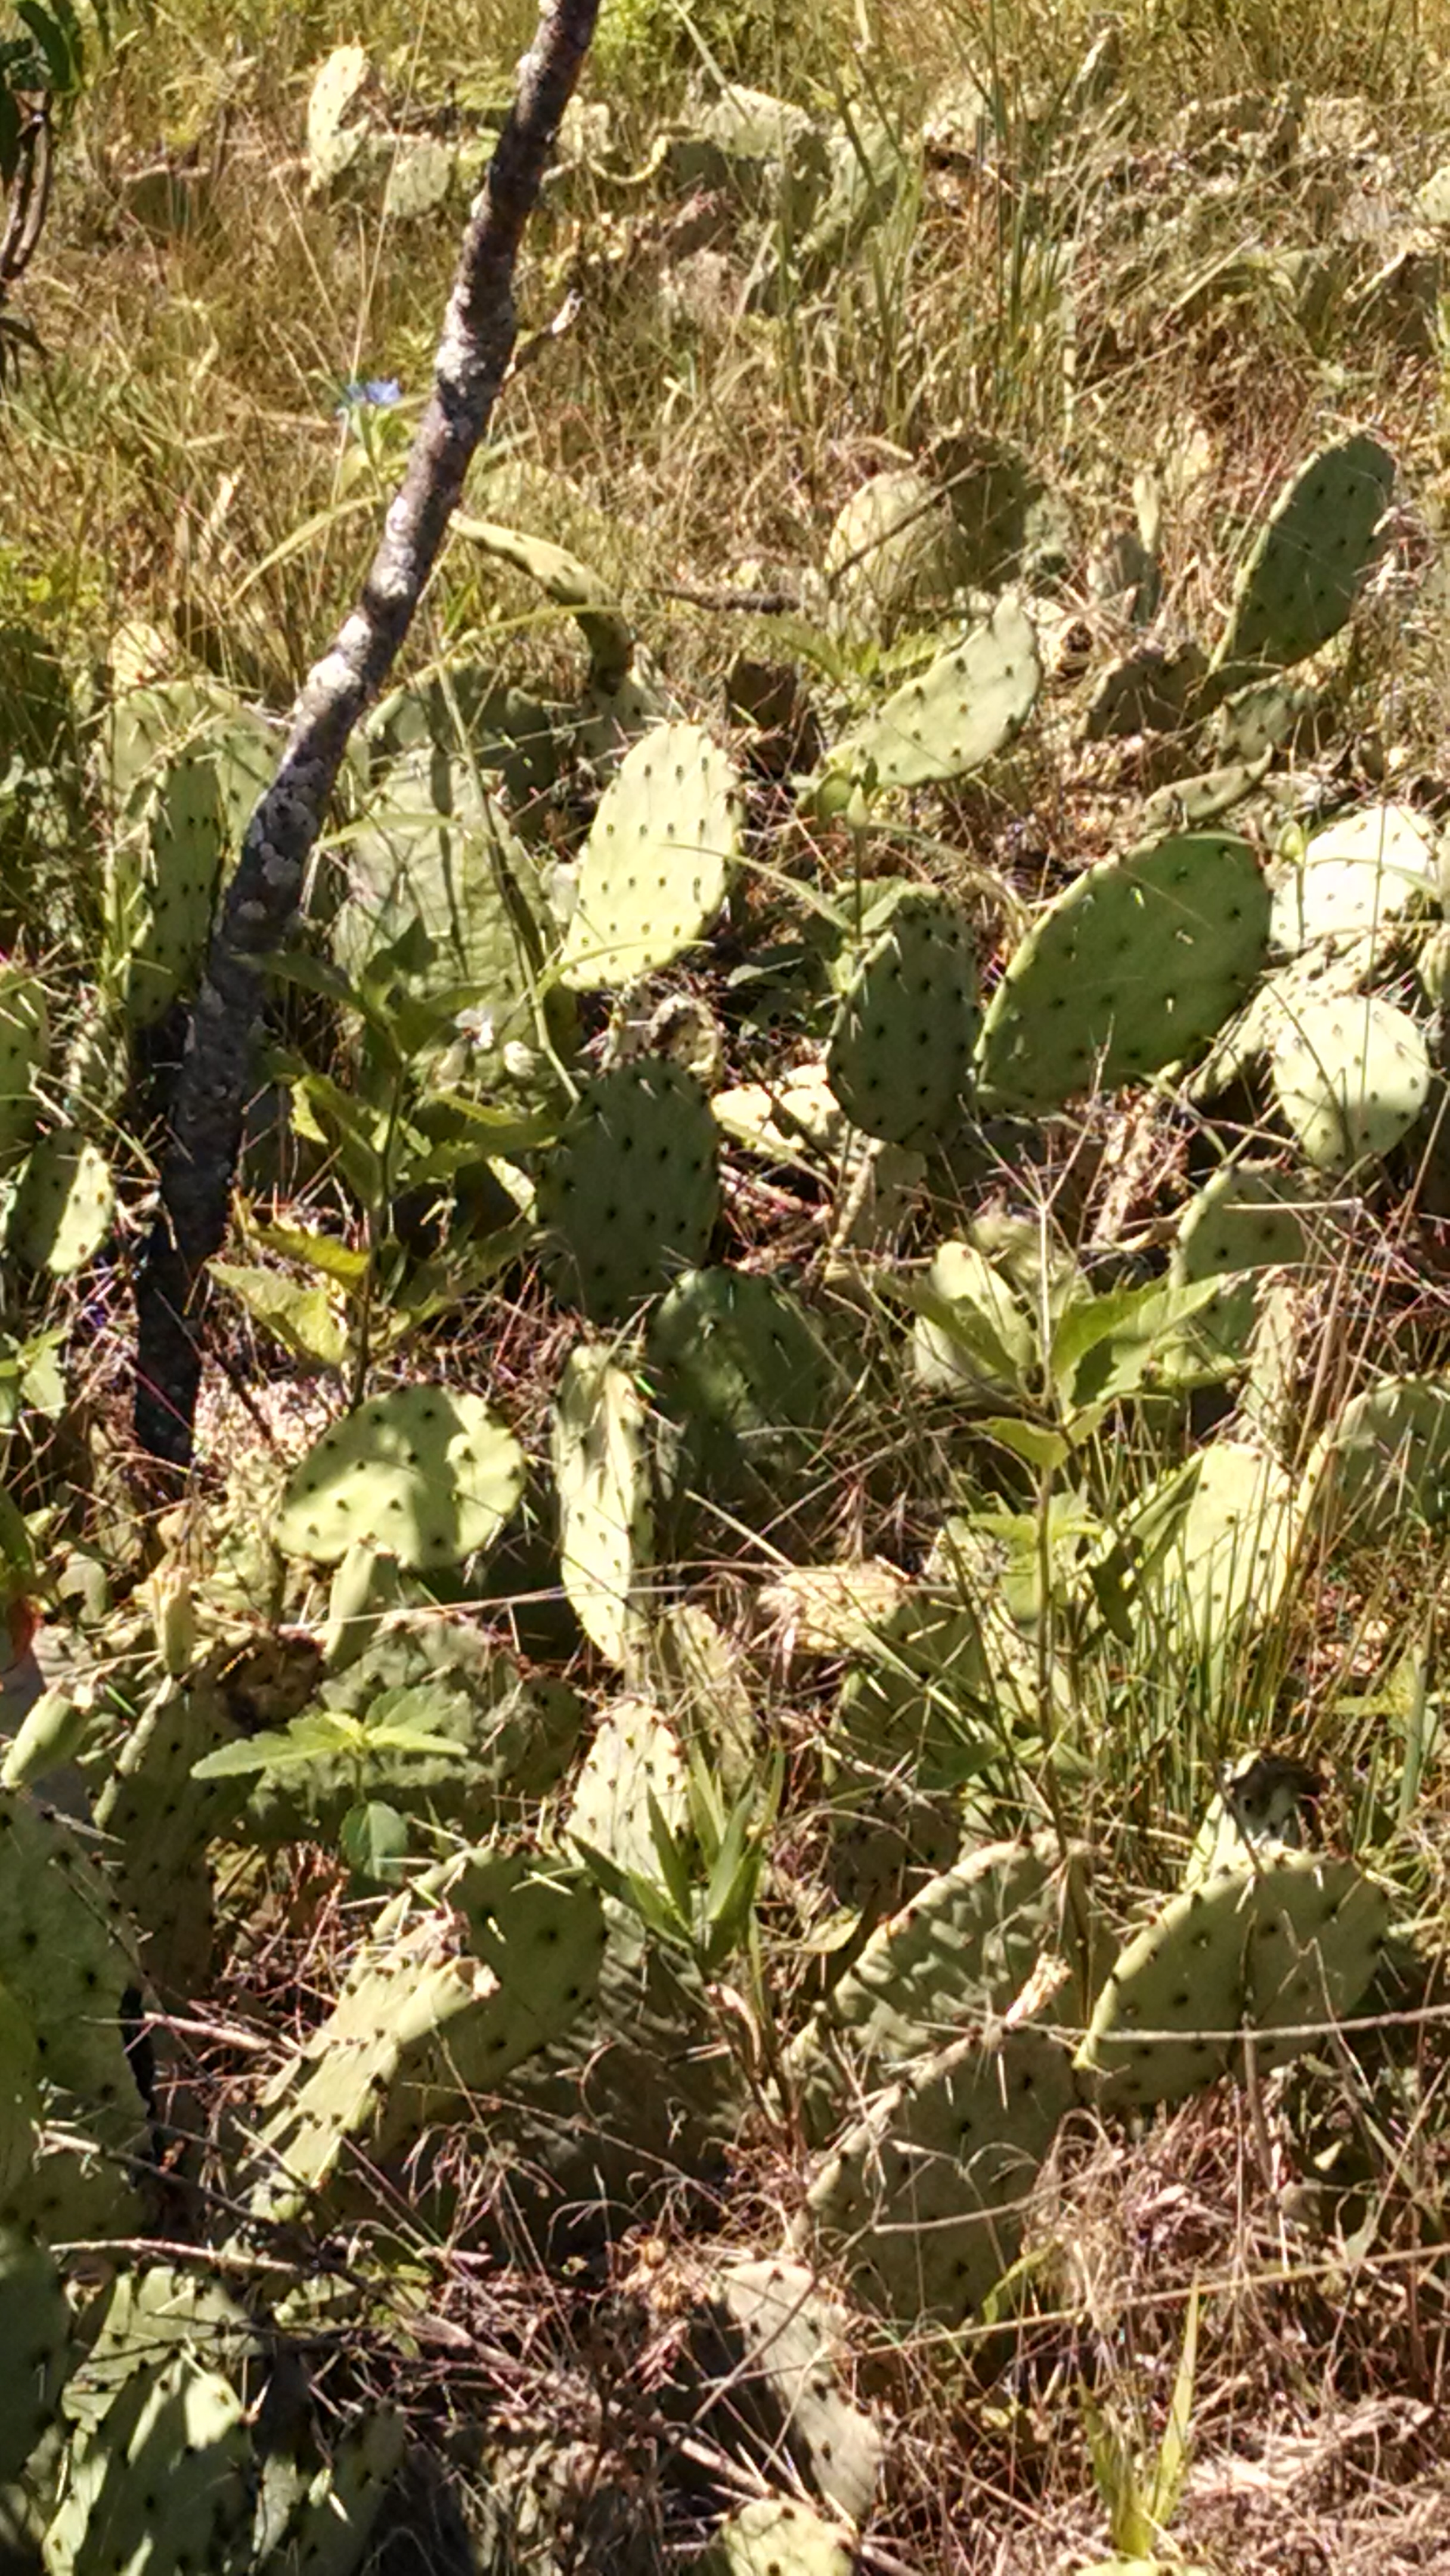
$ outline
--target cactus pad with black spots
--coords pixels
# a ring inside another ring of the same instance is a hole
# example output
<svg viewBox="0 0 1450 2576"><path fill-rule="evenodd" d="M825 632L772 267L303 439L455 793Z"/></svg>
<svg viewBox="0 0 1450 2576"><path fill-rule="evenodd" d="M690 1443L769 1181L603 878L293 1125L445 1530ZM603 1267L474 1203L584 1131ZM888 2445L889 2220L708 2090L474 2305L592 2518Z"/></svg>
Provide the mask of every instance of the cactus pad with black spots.
<svg viewBox="0 0 1450 2576"><path fill-rule="evenodd" d="M577 898L559 964L565 984L581 992L630 983L663 967L701 940L721 908L740 847L735 775L729 759L700 727L679 723L656 726L633 745L603 793L582 854Z"/></svg>
<svg viewBox="0 0 1450 2576"><path fill-rule="evenodd" d="M719 1210L718 1133L702 1088L693 1076L662 1057L640 1057L621 1064L589 1081L557 1144L544 1160L538 1180L538 1216L549 1234L563 1290L594 1320L615 1320L704 1258Z"/></svg>
<svg viewBox="0 0 1450 2576"><path fill-rule="evenodd" d="M1196 1056L1241 1003L1265 964L1270 898L1252 848L1237 837L1204 833L1176 835L1126 857L1090 868L1052 901L1010 959L986 1014L978 1050L979 1092L992 1109L1047 1112L1100 1085L1106 1091Z"/></svg>
<svg viewBox="0 0 1450 2576"><path fill-rule="evenodd" d="M1373 557L1376 531L1388 505L1395 476L1395 461L1377 439L1362 433L1328 446L1296 473L1284 487L1241 574L1225 631L1212 660L1221 687L1234 686L1264 667L1287 668L1322 648L1344 625Z"/></svg>
<svg viewBox="0 0 1450 2576"><path fill-rule="evenodd" d="M1431 1068L1424 1034L1407 1014L1380 998L1351 994L1308 1004L1282 1031L1270 1062L1275 1099L1305 1158L1318 1170L1341 1175L1368 1158L1389 1154L1415 1124L1430 1094Z"/></svg>
<svg viewBox="0 0 1450 2576"><path fill-rule="evenodd" d="M855 1125L867 1134L891 1143L921 1147L948 1144L962 1122L971 1080L972 1058L980 1022L976 993L976 958L971 932L957 909L942 896L923 890L904 896L864 958L841 1003L827 1059L832 1092Z"/></svg>
<svg viewBox="0 0 1450 2576"><path fill-rule="evenodd" d="M335 1564L363 1537L411 1571L446 1569L492 1544L518 1504L523 1482L523 1458L518 1443L473 1394L427 1383L410 1385L372 1399L324 1434L290 1476L276 1530L278 1542L286 1554Z"/></svg>

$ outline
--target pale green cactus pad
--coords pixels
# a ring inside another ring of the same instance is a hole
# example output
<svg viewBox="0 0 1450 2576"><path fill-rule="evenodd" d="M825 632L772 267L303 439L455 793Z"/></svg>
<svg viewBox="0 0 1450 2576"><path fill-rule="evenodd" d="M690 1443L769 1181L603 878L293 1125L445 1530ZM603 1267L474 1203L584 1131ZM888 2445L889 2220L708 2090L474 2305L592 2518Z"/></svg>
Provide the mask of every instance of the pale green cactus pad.
<svg viewBox="0 0 1450 2576"><path fill-rule="evenodd" d="M711 2285L708 2319L716 2328L720 2350L713 2351L707 2335L695 2339L702 2360L723 2383L722 2438L737 2434L742 2416L765 2445L782 2446L825 2505L858 2525L869 2511L878 2486L884 2447L881 2432L871 2417L850 2401L841 2384L845 2318L807 2267L784 2257L736 2260L722 2264Z"/></svg>
<svg viewBox="0 0 1450 2576"><path fill-rule="evenodd" d="M564 1287L592 1319L611 1320L666 1286L675 1273L699 1263L707 1249L719 1209L718 1132L699 1081L665 1058L643 1057L622 1063L589 1082L558 1143L543 1163L538 1182L538 1216L552 1240Z"/></svg>
<svg viewBox="0 0 1450 2576"><path fill-rule="evenodd" d="M1183 834L1088 870L1054 899L1012 956L988 1008L978 1050L979 1087L984 1104L995 1109L1050 1111L1098 1085L1107 1090L1196 1057L1243 1000L1266 961L1270 900L1255 854L1246 842L1229 835Z"/></svg>
<svg viewBox="0 0 1450 2576"><path fill-rule="evenodd" d="M646 1622L639 1589L653 1557L653 1515L646 1443L648 1416L633 1374L613 1361L606 1345L581 1344L570 1354L561 1377L551 1428L554 1476L558 1501L560 1562L565 1592L586 1635L611 1662L622 1667L642 1638Z"/></svg>
<svg viewBox="0 0 1450 2576"><path fill-rule="evenodd" d="M182 2352L153 2369L137 2371L126 2380L95 2426L78 2431L70 2446L63 2499L45 2536L45 2566L55 2576L114 2576L114 2571L146 2567L155 2576L187 2576L187 2571L232 2566L250 2522L253 2458L247 2415L230 2382Z"/></svg>
<svg viewBox="0 0 1450 2576"><path fill-rule="evenodd" d="M820 2171L808 2194L808 2214L820 2242L845 2269L857 2297L905 2328L928 2320L957 2327L976 2311L1020 2252L1026 2203L1061 2120L1076 2100L1069 2056L1046 2031L1025 2026L1004 2031L996 2041L969 2037L916 2064L907 2078L883 2096Z"/></svg>
<svg viewBox="0 0 1450 2576"><path fill-rule="evenodd" d="M658 1710L639 1698L626 1696L603 1714L576 1782L565 1822L565 1834L600 1852L619 1868L656 1878L661 1874L648 1812L651 1797L673 1829L683 1828L687 1815L686 1773L679 1739L672 1725Z"/></svg>
<svg viewBox="0 0 1450 2576"><path fill-rule="evenodd" d="M1381 803L1338 818L1310 839L1301 862L1286 867L1274 889L1271 935L1274 948L1294 957L1318 942L1370 935L1377 952L1388 945L1389 926L1423 906L1436 886L1434 835L1408 807Z"/></svg>
<svg viewBox="0 0 1450 2576"><path fill-rule="evenodd" d="M1192 1338L1234 1359L1242 1359L1253 1327L1261 1273L1269 1269L1304 1266L1315 1254L1315 1204L1301 1184L1267 1164L1240 1163L1223 1166L1184 1208L1168 1273L1173 1286L1188 1286L1214 1277L1223 1279L1222 1292L1193 1317Z"/></svg>
<svg viewBox="0 0 1450 2576"><path fill-rule="evenodd" d="M701 2576L851 2576L857 2560L851 2531L828 2523L807 2506L798 2502L763 2499L742 2506L720 2529L699 2563Z"/></svg>
<svg viewBox="0 0 1450 2576"><path fill-rule="evenodd" d="M276 1528L278 1542L286 1554L337 1564L358 1538L367 1538L411 1571L448 1567L491 1545L514 1511L522 1490L524 1467L519 1444L476 1396L439 1385L416 1384L373 1399L328 1431L292 1472Z"/></svg>
<svg viewBox="0 0 1450 2576"><path fill-rule="evenodd" d="M868 719L842 739L832 752L825 775L830 780L858 780L882 790L911 788L953 780L982 766L1015 739L1035 704L1042 678L1035 627L1018 601L1005 595L986 622L937 658L921 676L904 684Z"/></svg>
<svg viewBox="0 0 1450 2576"><path fill-rule="evenodd" d="M21 966L0 966L0 1171L8 1170L32 1140L38 1111L33 1087L35 1076L46 1068L49 1040L49 1013L43 980Z"/></svg>
<svg viewBox="0 0 1450 2576"><path fill-rule="evenodd" d="M43 2432L54 2419L67 2369L73 2358L71 2312L56 2264L45 2248L11 2225L0 2224L0 2481L18 2479Z"/></svg>
<svg viewBox="0 0 1450 2576"><path fill-rule="evenodd" d="M581 992L628 984L660 968L700 941L721 908L739 851L736 775L728 758L700 727L681 723L656 726L633 745L605 790L584 847L576 902L559 963L564 983Z"/></svg>
<svg viewBox="0 0 1450 2576"><path fill-rule="evenodd" d="M1376 996L1349 995L1308 1004L1282 1032L1271 1058L1273 1095L1303 1154L1316 1169L1340 1175L1367 1159L1389 1154L1415 1124L1430 1094L1431 1068L1424 1034L1407 1014Z"/></svg>
<svg viewBox="0 0 1450 2576"><path fill-rule="evenodd" d="M1302 1523L1296 1486L1275 1459L1246 1442L1220 1439L1146 1493L1142 1508L1144 1526L1181 1485L1190 1496L1172 1539L1143 1589L1141 1605L1144 1633L1192 1668L1222 1676L1250 1637L1270 1629L1283 1603Z"/></svg>
<svg viewBox="0 0 1450 2576"><path fill-rule="evenodd" d="M924 889L902 897L842 999L826 1063L832 1091L856 1127L889 1143L926 1147L949 1144L965 1116L980 1015L977 1003L975 947L967 922L946 898Z"/></svg>
<svg viewBox="0 0 1450 2576"><path fill-rule="evenodd" d="M1427 1375L1383 1379L1350 1398L1317 1445L1305 1474L1303 1504L1306 1519L1337 1542L1361 1545L1387 1540L1403 1525L1417 1523L1437 1532L1450 1523L1450 1377Z"/></svg>
<svg viewBox="0 0 1450 2576"><path fill-rule="evenodd" d="M40 1139L28 1156L10 1213L7 1240L9 1248L30 1270L47 1270L55 1277L70 1277L94 1258L109 1233L115 1214L115 1188L110 1166L100 1148L73 1129L60 1129Z"/></svg>

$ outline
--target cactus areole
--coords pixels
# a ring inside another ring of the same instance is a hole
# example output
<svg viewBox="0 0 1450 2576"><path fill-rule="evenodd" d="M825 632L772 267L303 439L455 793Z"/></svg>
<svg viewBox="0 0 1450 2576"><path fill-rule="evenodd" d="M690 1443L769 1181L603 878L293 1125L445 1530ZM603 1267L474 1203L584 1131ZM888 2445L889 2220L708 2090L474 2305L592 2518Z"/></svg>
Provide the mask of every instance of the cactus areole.
<svg viewBox="0 0 1450 2576"><path fill-rule="evenodd" d="M506 372L517 333L513 278L522 234L593 33L599 0L545 0L535 41L520 66L516 96L469 221L437 351L434 384L358 605L303 687L277 774L252 816L192 1018L162 1179L161 1204L139 1275L135 1422L139 1442L153 1457L181 1468L189 1463L201 1369L199 1326L206 1263L222 1244L246 1101L253 1087L263 999L263 958L283 943L298 907L303 879L353 727L384 683L408 631Z"/></svg>

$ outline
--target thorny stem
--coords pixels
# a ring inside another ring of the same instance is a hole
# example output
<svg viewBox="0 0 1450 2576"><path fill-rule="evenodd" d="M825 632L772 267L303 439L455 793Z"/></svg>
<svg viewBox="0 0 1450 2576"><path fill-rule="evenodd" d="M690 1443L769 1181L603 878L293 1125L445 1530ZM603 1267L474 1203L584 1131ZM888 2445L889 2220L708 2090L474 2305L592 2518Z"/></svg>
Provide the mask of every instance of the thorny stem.
<svg viewBox="0 0 1450 2576"><path fill-rule="evenodd" d="M299 905L304 880L352 729L387 677L406 637L505 376L517 336L514 279L521 239L593 32L599 0L544 0L538 33L519 70L516 97L468 223L436 356L433 388L357 607L302 688L278 771L251 818L192 1017L162 1172L160 1202L137 1278L136 1434L144 1451L180 1471L192 1461L207 1264L224 1239L245 1109L254 1081L264 1000L264 958L286 940Z"/></svg>

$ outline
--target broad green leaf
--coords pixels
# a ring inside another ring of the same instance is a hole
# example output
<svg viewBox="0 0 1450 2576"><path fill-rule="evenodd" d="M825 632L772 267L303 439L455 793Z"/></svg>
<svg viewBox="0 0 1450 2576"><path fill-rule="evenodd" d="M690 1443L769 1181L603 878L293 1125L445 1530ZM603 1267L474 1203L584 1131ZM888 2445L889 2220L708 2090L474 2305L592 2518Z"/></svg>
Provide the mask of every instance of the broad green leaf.
<svg viewBox="0 0 1450 2576"><path fill-rule="evenodd" d="M347 1338L344 1326L332 1310L326 1288L320 1285L305 1286L275 1271L213 1259L209 1266L212 1276L239 1299L253 1319L298 1357L324 1367L340 1367L346 1354Z"/></svg>

